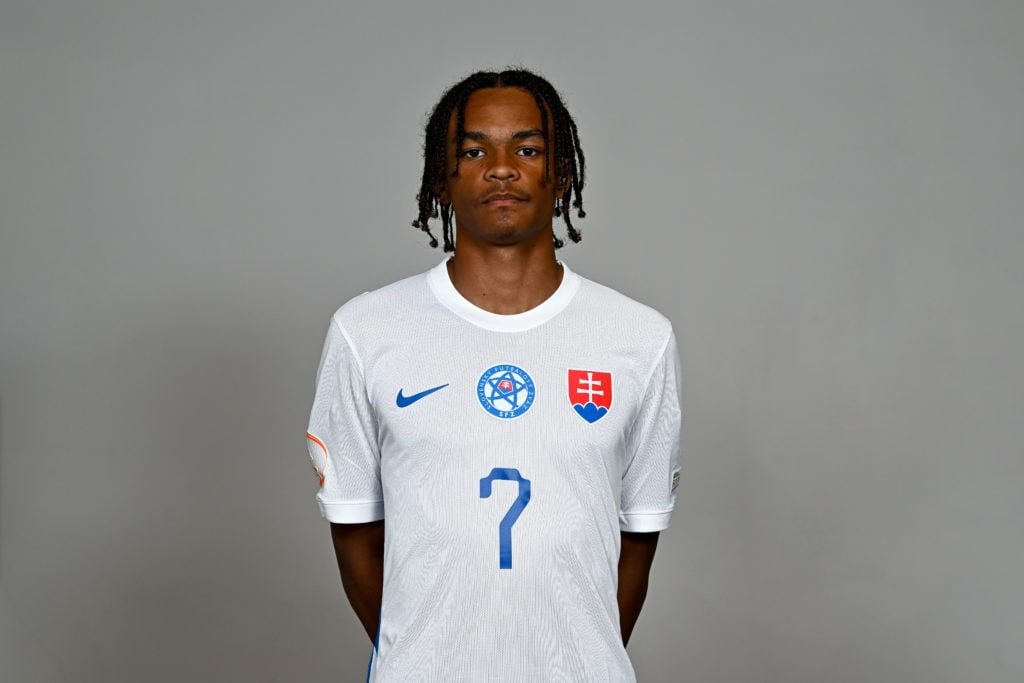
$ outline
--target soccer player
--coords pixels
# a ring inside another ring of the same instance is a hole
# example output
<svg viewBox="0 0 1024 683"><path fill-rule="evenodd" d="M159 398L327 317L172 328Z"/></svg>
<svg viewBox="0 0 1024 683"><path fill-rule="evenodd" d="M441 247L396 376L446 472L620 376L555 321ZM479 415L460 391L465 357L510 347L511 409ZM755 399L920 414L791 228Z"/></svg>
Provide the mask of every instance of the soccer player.
<svg viewBox="0 0 1024 683"><path fill-rule="evenodd" d="M330 527L345 592L374 645L367 679L380 682L459 681L635 681L625 647L645 597L659 531L668 526L679 478L678 454L681 418L676 344L671 324L655 311L576 274L556 258L555 217L561 217L571 241L581 240L570 214L583 218L584 159L575 123L555 89L545 79L525 70L474 73L445 92L427 123L417 226L437 245L428 224L440 217L444 251L454 254L429 271L352 299L332 316L319 368L307 442L320 487L316 500Z"/></svg>

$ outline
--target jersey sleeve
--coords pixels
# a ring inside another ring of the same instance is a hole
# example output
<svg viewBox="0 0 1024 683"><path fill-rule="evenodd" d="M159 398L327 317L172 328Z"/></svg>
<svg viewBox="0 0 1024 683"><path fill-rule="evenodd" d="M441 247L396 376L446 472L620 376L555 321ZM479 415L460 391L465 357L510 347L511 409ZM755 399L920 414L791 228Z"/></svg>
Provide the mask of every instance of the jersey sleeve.
<svg viewBox="0 0 1024 683"><path fill-rule="evenodd" d="M681 431L681 402L678 354L674 333L670 333L664 348L650 375L638 414L627 437L625 465L623 474L619 517L621 530L629 532L656 532L668 527L675 502L680 473L679 458Z"/></svg>
<svg viewBox="0 0 1024 683"><path fill-rule="evenodd" d="M308 426L306 444L320 486L316 499L323 517L332 523L360 523L383 519L384 511L376 422L366 389L362 366L350 340L336 319L332 318L322 353L316 380L316 391Z"/></svg>

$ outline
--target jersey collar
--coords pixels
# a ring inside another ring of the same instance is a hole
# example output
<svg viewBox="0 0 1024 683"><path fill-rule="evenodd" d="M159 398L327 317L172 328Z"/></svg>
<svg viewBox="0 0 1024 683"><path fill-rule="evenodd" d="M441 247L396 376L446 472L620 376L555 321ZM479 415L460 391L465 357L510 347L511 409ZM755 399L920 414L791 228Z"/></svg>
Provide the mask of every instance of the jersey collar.
<svg viewBox="0 0 1024 683"><path fill-rule="evenodd" d="M461 295L450 280L446 259L437 266L428 271L427 276L431 290L436 297L447 309L467 321L479 327L496 332L519 332L528 330L543 324L550 320L567 307L579 288L581 279L563 262L559 262L563 268L563 276L560 285L550 297L532 309L518 314L505 315L493 313L479 308Z"/></svg>

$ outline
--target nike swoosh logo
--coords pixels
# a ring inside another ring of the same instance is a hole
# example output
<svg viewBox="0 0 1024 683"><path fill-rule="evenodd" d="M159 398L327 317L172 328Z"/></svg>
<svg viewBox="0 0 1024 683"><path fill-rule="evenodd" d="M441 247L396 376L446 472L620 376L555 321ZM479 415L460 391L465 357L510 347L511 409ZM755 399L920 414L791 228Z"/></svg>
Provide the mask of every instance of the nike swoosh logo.
<svg viewBox="0 0 1024 683"><path fill-rule="evenodd" d="M448 386L448 384L443 384L409 396L403 396L402 390L400 389L396 397L396 403L399 408L404 408L427 396Z"/></svg>

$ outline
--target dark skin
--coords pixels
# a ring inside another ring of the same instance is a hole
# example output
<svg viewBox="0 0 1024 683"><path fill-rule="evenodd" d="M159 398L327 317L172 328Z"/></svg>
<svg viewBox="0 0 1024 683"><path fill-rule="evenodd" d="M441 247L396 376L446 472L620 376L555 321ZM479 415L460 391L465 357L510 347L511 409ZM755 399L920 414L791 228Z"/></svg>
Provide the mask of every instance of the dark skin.
<svg viewBox="0 0 1024 683"><path fill-rule="evenodd" d="M330 524L332 540L345 593L352 607L372 642L376 643L376 638L382 601L383 585L384 542L385 533L384 520L360 524Z"/></svg>
<svg viewBox="0 0 1024 683"><path fill-rule="evenodd" d="M467 101L465 116L466 139L461 150L455 150L455 118L450 120L446 183L437 190L443 203L452 203L456 219L456 255L448 261L449 276L459 293L481 309L500 314L515 314L531 310L552 295L561 282L562 269L555 259L552 222L556 198L566 180L553 173L551 179L545 179L545 162L552 149L541 133L543 116L529 92L516 88L488 88L475 91ZM376 641L383 589L384 521L361 524L331 524L331 534L345 593L370 639ZM627 644L647 595L649 575L660 534L621 532L617 596L623 642ZM459 156L459 176L451 177L457 153ZM550 131L554 125L549 113L548 118Z"/></svg>
<svg viewBox="0 0 1024 683"><path fill-rule="evenodd" d="M531 94L517 88L488 88L474 92L468 99L465 114L466 139L460 154L458 177L450 177L456 161L454 116L450 123L446 183L440 193L442 203L451 203L456 217L456 254L449 262L449 273L457 291L477 306L492 313L515 314L530 310L548 298L561 283L562 271L555 258L552 224L558 181L544 177L548 146L541 133L541 115Z"/></svg>

